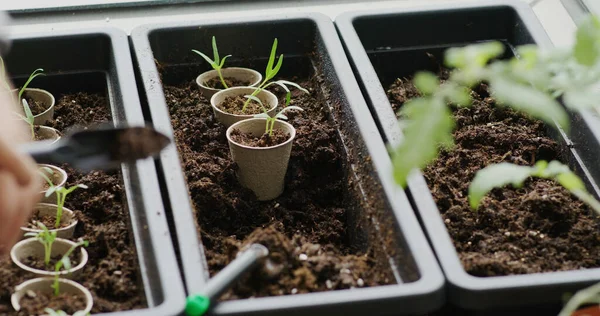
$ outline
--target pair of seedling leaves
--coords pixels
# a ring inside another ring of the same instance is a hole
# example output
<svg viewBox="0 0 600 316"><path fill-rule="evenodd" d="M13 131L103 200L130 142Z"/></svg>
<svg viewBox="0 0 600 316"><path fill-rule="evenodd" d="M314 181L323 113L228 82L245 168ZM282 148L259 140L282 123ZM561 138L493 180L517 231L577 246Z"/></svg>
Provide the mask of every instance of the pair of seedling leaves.
<svg viewBox="0 0 600 316"><path fill-rule="evenodd" d="M600 19L591 16L577 31L577 43L573 49L556 49L543 51L532 45L517 48L515 57L507 60L497 59L505 54L504 44L497 42L487 42L459 48L449 48L445 54L445 66L455 69L443 84L433 73L420 72L415 75L414 84L423 96L404 103L400 113L404 139L393 151L394 176L397 183L406 188L408 175L414 170L423 168L437 157L441 148L450 149L453 145L453 133L455 122L448 104L459 106L472 106L470 89L481 82L487 82L493 98L499 103L544 121L550 126L560 126L566 133L570 129L568 115L557 99L561 97L567 108L576 111L594 107L600 98ZM520 166L507 163L490 166L479 171L469 187L469 198L471 207L476 210L482 198L494 188L511 184L518 187L529 177L549 178L555 180L600 213L598 203L586 191L582 181L565 166L556 161L539 163L533 167Z"/></svg>
<svg viewBox="0 0 600 316"><path fill-rule="evenodd" d="M295 106L289 106L291 99L291 92L288 86L292 86L300 90L305 93L309 94L309 91L297 84L289 81L283 80L271 81L278 73L282 67L284 54L281 54L278 59L276 53L279 39L275 38L271 50L269 59L266 67L264 79L251 95L245 95L246 100L241 111L245 111L250 101L254 101L261 106L263 112L254 116L267 119L265 132L271 136L273 131L274 126L276 119L288 119L283 113L290 110L303 110L299 107ZM273 85L277 85L286 91L286 100L285 107L272 118L268 113L268 108L264 106L261 100L257 96L261 91ZM232 55L228 55L220 59L215 36L212 36L213 59L199 51L193 49L192 51L204 58L217 72L223 87L228 88L221 71L226 59ZM277 63L275 61L277 57Z"/></svg>
<svg viewBox="0 0 600 316"><path fill-rule="evenodd" d="M87 189L88 187L83 184L77 184L73 186L69 187L59 187L55 186L53 182L49 176L53 175L54 171L47 167L41 167L38 171L39 173L49 186L49 189L45 192L45 197L48 197L54 193L56 194L57 200L57 211L55 224L55 228L59 228L61 223L61 218L63 213L64 205L66 201L66 197L75 190L79 188Z"/></svg>
<svg viewBox="0 0 600 316"><path fill-rule="evenodd" d="M48 229L42 222L37 222L40 232L30 232L25 234L26 237L35 237L44 247L44 262L46 266L50 265L52 246L57 237L57 232L48 230ZM68 249L59 261L55 263L54 269L56 273L54 277L54 281L52 287L54 290L54 295L57 296L60 294L59 272L63 268L68 271L71 270L72 266L70 256L79 246L87 247L89 243L84 240L80 240Z"/></svg>

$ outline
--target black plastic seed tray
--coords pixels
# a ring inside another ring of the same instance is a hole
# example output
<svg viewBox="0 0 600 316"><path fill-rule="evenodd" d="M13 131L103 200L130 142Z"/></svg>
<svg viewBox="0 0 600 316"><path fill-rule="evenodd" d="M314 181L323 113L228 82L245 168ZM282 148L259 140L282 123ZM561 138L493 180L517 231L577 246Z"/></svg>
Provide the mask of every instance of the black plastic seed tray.
<svg viewBox="0 0 600 316"><path fill-rule="evenodd" d="M137 92L127 36L123 31L109 28L55 32L44 34L14 35L10 52L5 58L8 72L15 77L15 84L22 84L33 69L39 67L45 70L46 76L36 78L32 86L49 90L55 95L80 92L100 93L107 95L114 124L119 125L140 126L145 124ZM152 159L145 159L132 164L123 164L121 169L127 198L124 202L129 210L130 226L136 247L140 273L140 289L143 289L148 308L139 310L110 313L110 315L152 315L161 316L178 314L184 310L185 296L183 283L178 272L177 262L170 236L157 178L156 168Z"/></svg>
<svg viewBox="0 0 600 316"><path fill-rule="evenodd" d="M419 70L437 71L446 48L484 41L501 40L510 50L518 45L535 43L548 47L550 42L532 10L525 4L518 1L481 1L473 4L446 5L407 9L349 13L339 16L335 21L364 94L386 142L395 144L402 140L401 131L384 89L397 78L409 77ZM562 302L563 295L589 284L600 281L600 269L584 270L495 277L475 277L465 272L441 216L421 173L410 178L408 191L449 283L448 298L450 303L469 310L485 311L483 314L514 315L521 313L540 315L556 314ZM561 143L566 160L587 182L588 188L597 194L597 187L590 175L596 176L600 170L596 164L599 147L590 129L589 116L582 120L587 124L581 124L581 117L575 115L572 119L572 139L561 133L548 129L556 140ZM525 311L523 306L534 306L533 310ZM433 60L427 53L433 54Z"/></svg>
<svg viewBox="0 0 600 316"><path fill-rule="evenodd" d="M347 151L349 170L365 190L362 197L366 203L353 210L351 217L361 219L369 211L373 215L368 225L370 229L379 224L379 234L391 234L393 242L390 246L388 257L391 267L397 271L397 284L370 288L227 301L219 303L211 313L218 315L356 315L370 313L381 315L400 315L429 312L440 307L444 300L442 275L403 191L394 186L391 176L391 167L386 149L352 74L331 20L325 16L314 14L299 14L212 21L189 21L139 27L132 32L132 41L148 108L148 114L156 128L172 136L173 132L156 62L165 67L180 69L182 75L193 77L209 69L190 50L210 51L210 38L214 35L218 38L219 50L235 56L228 62L242 64L247 60L259 60L262 68L274 37L279 38L279 52L286 55L285 75L313 73L315 65L320 65L326 84L332 87L330 110ZM158 163L162 184L168 196L167 206L172 215L188 294L200 292L208 279L208 270L203 246L196 230L194 212L191 203L176 146L170 146L160 157ZM405 280L403 275L407 268L417 272L417 279ZM355 230L356 239L358 243L365 231ZM193 65L197 73L185 73ZM406 253L402 260L393 254ZM376 207L367 211L368 204Z"/></svg>

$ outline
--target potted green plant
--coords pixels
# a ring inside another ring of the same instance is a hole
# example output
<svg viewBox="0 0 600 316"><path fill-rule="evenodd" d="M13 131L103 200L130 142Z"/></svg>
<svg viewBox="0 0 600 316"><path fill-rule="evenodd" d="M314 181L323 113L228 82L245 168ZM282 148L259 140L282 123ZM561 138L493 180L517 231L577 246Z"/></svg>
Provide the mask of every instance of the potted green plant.
<svg viewBox="0 0 600 316"><path fill-rule="evenodd" d="M65 170L59 167L53 165L43 164L38 164L38 171L40 175L44 181L44 186L41 192L42 196L41 203L52 203L57 201L56 194L55 192L51 192L47 197L46 194L52 187L63 187L66 183L68 176Z"/></svg>

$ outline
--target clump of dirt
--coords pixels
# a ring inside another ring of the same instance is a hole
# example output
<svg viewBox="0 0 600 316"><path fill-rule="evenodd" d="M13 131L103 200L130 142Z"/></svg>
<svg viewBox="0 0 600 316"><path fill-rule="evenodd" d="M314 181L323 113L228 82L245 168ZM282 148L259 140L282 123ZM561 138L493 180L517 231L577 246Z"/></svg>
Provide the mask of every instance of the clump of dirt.
<svg viewBox="0 0 600 316"><path fill-rule="evenodd" d="M236 128L231 131L230 138L236 143L252 147L270 147L275 146L281 144L285 142L290 138L290 134L283 131L279 129L274 129L272 135L269 135L269 133L265 133L257 137L251 134L245 133Z"/></svg>
<svg viewBox="0 0 600 316"><path fill-rule="evenodd" d="M117 170L109 172L95 171L84 173L65 165L61 166L69 175L67 186L86 184L89 189L79 189L69 195L65 206L74 211L79 222L76 226L74 239L80 238L89 241L88 251L89 259L82 273L75 280L90 290L94 299L93 313L98 313L138 309L147 306L141 285L142 281L138 277L140 272L134 242L130 230L129 214L126 204L126 197L121 172ZM55 120L47 124L63 132L74 127L78 128L109 122L111 118L108 101L104 95L92 93L78 93L59 96L55 109ZM16 315L10 304L10 298L15 286L31 278L8 260L0 259L0 315Z"/></svg>
<svg viewBox="0 0 600 316"><path fill-rule="evenodd" d="M21 310L16 314L20 316L43 315L48 314L43 310L46 308L50 308L56 311L61 310L70 315L78 311L85 309L86 305L85 297L71 294L61 293L57 296L51 294L43 293L39 291L33 291L26 294L20 301Z"/></svg>
<svg viewBox="0 0 600 316"><path fill-rule="evenodd" d="M468 187L477 171L491 164L502 162L508 162L523 165L532 165L539 160L561 160L560 145L547 135L544 123L498 105L490 96L484 84L473 91L474 105L469 108L453 108L453 115L458 125L453 134L457 144L452 150L444 150L439 157L424 170L424 175L445 222L465 270L474 276L493 276L534 273L600 267L600 225L590 214L588 207L555 182L541 179L528 179L520 189L509 187L494 190L485 198L477 211L470 210L468 199ZM388 91L389 96L407 95L406 91L414 91L414 85L398 80ZM397 103L405 99L396 98Z"/></svg>
<svg viewBox="0 0 600 316"><path fill-rule="evenodd" d="M227 113L239 115L252 115L262 113L264 112L263 109L259 103L253 100L249 100L243 96L236 96L234 97L227 97L220 103L216 105L219 109ZM243 105L248 101L245 110ZM266 108L269 104L263 103Z"/></svg>
<svg viewBox="0 0 600 316"><path fill-rule="evenodd" d="M210 273L214 275L230 262L242 247L255 242L263 243L270 249L275 278L260 277L256 272L225 295L225 299L234 299L333 290L352 287L384 285L396 282L390 270L375 264L377 260L388 261L383 258L375 258L371 252L358 249L350 242L353 232L345 225L353 201L348 198L348 192L352 190L345 158L336 127L329 118L327 101L320 91L322 79L318 77L290 79L311 91L310 96L297 90L292 91L293 102L305 111L288 113L288 122L296 128L297 133L294 141L283 194L273 201L259 202L251 191L242 187L235 176L236 166L231 160L224 126L215 120L209 102L198 93L192 78L180 85L166 85L164 89L176 140L191 199L195 208L200 233L206 252ZM285 98L284 91L273 89L283 105Z"/></svg>
<svg viewBox="0 0 600 316"><path fill-rule="evenodd" d="M227 87L250 86L251 82L249 81L238 80L237 78L229 77L224 77L224 80L227 85ZM204 85L210 88L215 89L225 89L219 77L214 77L204 82Z"/></svg>

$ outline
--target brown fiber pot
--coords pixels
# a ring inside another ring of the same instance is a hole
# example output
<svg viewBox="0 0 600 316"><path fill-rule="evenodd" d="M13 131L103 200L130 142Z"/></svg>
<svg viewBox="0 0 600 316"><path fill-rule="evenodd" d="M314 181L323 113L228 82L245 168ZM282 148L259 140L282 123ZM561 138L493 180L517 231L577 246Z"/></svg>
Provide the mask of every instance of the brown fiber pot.
<svg viewBox="0 0 600 316"><path fill-rule="evenodd" d="M51 169L54 173L59 175L59 179L57 184L54 185L57 187L63 187L66 183L68 177L66 171L63 169L52 165L42 164L38 164L38 167L46 167ZM50 196L46 197L45 195L47 191L48 190L43 190L45 191L41 191L42 196L41 201L43 203L48 203L52 204L57 202L57 198L55 193L52 193Z"/></svg>
<svg viewBox="0 0 600 316"><path fill-rule="evenodd" d="M247 87L234 87L228 89L222 90L215 94L213 96L210 101L215 117L219 122L228 127L237 122L251 118L258 113L245 115L232 114L225 112L217 107L228 97L232 97L250 95L255 91L255 88ZM271 117L274 116L278 103L277 97L272 93L266 90L262 90L256 95L261 101L266 108L268 108L268 113Z"/></svg>
<svg viewBox="0 0 600 316"><path fill-rule="evenodd" d="M240 183L251 190L256 194L258 200L271 200L277 198L284 191L284 181L287 170L293 142L296 134L296 130L291 124L281 121L276 121L274 128L282 130L290 135L289 139L283 143L272 147L252 147L240 144L233 141L230 136L233 130L237 129L245 133L251 134L258 137L265 132L266 119L262 118L252 118L235 123L230 126L226 132L232 159L238 166L237 175Z"/></svg>
<svg viewBox="0 0 600 316"><path fill-rule="evenodd" d="M46 277L42 278L38 278L26 281L15 287L15 291L11 297L11 303L16 312L21 309L20 301L25 296L28 291L38 291L47 294L52 294L54 289L50 286L54 283L54 278L50 277ZM85 298L86 302L86 307L84 311L86 314L90 312L93 306L93 298L89 290L78 283L67 279L59 279L60 292L63 293L78 295Z"/></svg>
<svg viewBox="0 0 600 316"><path fill-rule="evenodd" d="M23 270L31 273L38 277L51 277L58 275L64 278L71 279L77 277L81 272L88 260L88 252L82 247L79 248L80 256L79 264L69 270L62 270L58 272L36 269L26 265L23 260L30 257L43 260L45 254L45 250L43 244L35 238L29 238L19 242L13 246L10 253L11 259L17 266ZM52 245L51 252L51 257L58 256L63 256L72 246L76 245L76 243L66 239L57 238Z"/></svg>
<svg viewBox="0 0 600 316"><path fill-rule="evenodd" d="M69 239L73 237L74 231L78 221L75 219L73 211L67 208L63 207L63 212L61 218L61 223L69 223L69 225L58 229L50 229L54 227L47 227L51 231L57 231L57 237L60 238ZM32 217L36 216L38 217L51 216L55 216L56 214L57 205L53 204L43 203L38 203L35 208L33 212ZM39 229L33 229L26 227L21 227L21 231L24 233L33 232L39 232Z"/></svg>
<svg viewBox="0 0 600 316"><path fill-rule="evenodd" d="M262 75L258 72L252 69L246 68L232 67L220 69L224 78L233 78L240 81L245 82L250 82L249 86L257 86L262 80ZM211 70L201 74L196 78L196 82L201 92L206 99L210 100L213 95L218 92L224 89L217 89L208 87L204 83L214 78L219 78L217 70Z"/></svg>

